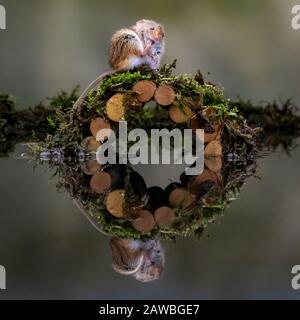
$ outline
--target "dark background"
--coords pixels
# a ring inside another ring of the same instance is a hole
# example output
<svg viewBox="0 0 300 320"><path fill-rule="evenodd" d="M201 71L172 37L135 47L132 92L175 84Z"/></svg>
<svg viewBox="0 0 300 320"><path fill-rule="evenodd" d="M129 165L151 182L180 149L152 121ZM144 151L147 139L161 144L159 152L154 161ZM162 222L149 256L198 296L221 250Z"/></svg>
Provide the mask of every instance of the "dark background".
<svg viewBox="0 0 300 320"><path fill-rule="evenodd" d="M300 298L300 293L290 287L292 265L300 263L300 173L299 168L300 150L295 150L290 157L282 153L274 154L259 161L259 174L263 180L250 179L239 197L216 223L209 226L201 240L179 239L177 244L166 242L166 270L162 279L153 283L143 284L131 278L119 275L112 270L108 246L108 239L95 230L73 204L67 195L56 191L55 180L49 182L51 173L46 166L33 169L34 164L19 159L22 150L20 146L11 158L0 161L0 263L7 269L7 291L0 291L0 299L15 298L109 299L226 298ZM234 99L237 95L255 101L292 98L300 106L299 80L300 32L291 28L291 8L297 1L282 0L200 1L155 0L149 1L112 1L72 0L32 1L0 0L7 10L7 31L0 31L0 90L11 93L17 97L20 108L33 105L62 89L69 90L79 83L84 87L99 74L108 69L107 49L112 32L124 26L129 26L142 17L155 19L164 23L167 36L165 62L178 58L178 73L193 73L200 68L204 74L210 73L209 79L225 87L226 95ZM152 184L162 178L153 173Z"/></svg>

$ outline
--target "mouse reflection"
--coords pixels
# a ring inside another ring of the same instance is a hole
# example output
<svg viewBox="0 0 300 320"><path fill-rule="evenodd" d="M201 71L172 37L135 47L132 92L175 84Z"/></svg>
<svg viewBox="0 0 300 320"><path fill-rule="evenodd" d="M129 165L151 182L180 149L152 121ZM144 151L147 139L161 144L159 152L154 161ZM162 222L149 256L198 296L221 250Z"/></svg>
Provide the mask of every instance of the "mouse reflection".
<svg viewBox="0 0 300 320"><path fill-rule="evenodd" d="M110 238L110 245L112 260L112 265L115 271L123 275L130 275L142 282L150 282L159 279L163 273L165 261L164 252L161 243L159 239L142 240L126 239L116 237Z"/></svg>

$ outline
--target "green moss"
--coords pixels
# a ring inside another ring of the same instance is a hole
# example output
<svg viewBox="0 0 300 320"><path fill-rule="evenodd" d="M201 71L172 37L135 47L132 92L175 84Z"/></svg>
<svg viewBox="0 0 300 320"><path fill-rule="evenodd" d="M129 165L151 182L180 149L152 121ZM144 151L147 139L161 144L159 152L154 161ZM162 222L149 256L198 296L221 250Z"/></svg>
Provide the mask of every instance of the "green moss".
<svg viewBox="0 0 300 320"><path fill-rule="evenodd" d="M74 121L70 121L75 94L68 95L64 94L52 100L54 108L48 118L47 124L55 131L47 137L44 147L49 149L56 148L65 152L71 150L76 151L84 137L91 135L89 127L90 121L97 116L106 117L105 110L105 105L108 99L117 92L124 92L129 102L132 97L132 88L136 82L147 79L155 82L157 86L164 84L169 84L174 88L178 104L181 109L187 104L196 112L201 112L208 107L214 109L217 117L223 122L226 129L224 133L230 142L235 141L235 149L248 150L244 147L247 142L245 137L247 133L254 139L242 116L234 106L230 105L228 100L224 97L223 90L214 86L202 83L187 75L177 76L171 74L172 67L166 68L156 72L144 68L118 72L107 77L102 81L97 90L90 92L84 101L81 109ZM167 238L173 238L179 235L184 236L193 234L200 235L207 224L214 220L216 216L221 214L229 202L226 196L233 186L224 188L223 192L214 203L214 205L202 207L200 203L195 203L193 208L180 208L176 211L177 219L173 228L157 229L150 233L144 234L134 230L130 221L125 219L116 219L108 213L105 207L105 195L98 196L90 193L89 181L78 166L67 167L55 164L59 181L59 186L68 191L72 197L78 200L96 224L104 231L110 234L121 237L142 238L152 237L157 234ZM159 129L164 128L186 128L188 124L177 125L170 120L168 110L158 105L153 109L143 108L138 112L126 104L125 117L128 123L128 129L143 128L147 131L153 128ZM132 208L139 207L138 199L130 194L130 186L126 185L126 203L125 210L127 214ZM232 183L236 188L237 183Z"/></svg>
<svg viewBox="0 0 300 320"><path fill-rule="evenodd" d="M104 79L99 86L96 97L97 98L101 99L106 97L113 91L115 91L119 89L124 90L131 90L134 84L139 81L142 80L148 80L152 79L152 72L148 71L150 72L148 74L144 74L139 71L125 71L123 72L119 72L112 75Z"/></svg>
<svg viewBox="0 0 300 320"><path fill-rule="evenodd" d="M52 117L50 114L47 118L47 122L48 121L50 127L54 129L56 128L56 124L52 118Z"/></svg>
<svg viewBox="0 0 300 320"><path fill-rule="evenodd" d="M229 104L229 100L225 98L222 89L209 84L204 84L187 75L183 75L177 76L172 74L175 64L174 63L169 66L162 67L159 73L144 67L128 71L120 71L104 78L97 90L90 92L84 101L77 119L70 124L71 111L67 108L56 108L56 112L49 123L52 128L57 128L56 133L52 136L48 137L46 147L57 147L73 144L74 147L78 146L85 136L90 135L89 128L89 124L92 119L98 116L106 118L105 107L107 100L113 95L118 92L124 92L130 101L133 94L132 89L135 83L141 80L151 80L158 86L162 84L169 84L174 88L179 108L183 109L187 105L196 112L200 112L209 106L216 111L216 116L226 125L231 136L241 136L240 144L246 135L241 132L246 132L248 137L255 135L246 125L242 116L235 107ZM134 110L130 106L126 106L125 115L129 130L138 127L143 128L147 131L153 128L159 129L164 128L172 129L178 127L183 129L187 127L186 124L181 125L177 125L171 121L167 110L158 106L151 110L144 108L139 111ZM67 100L68 108L70 105L70 98L63 96L54 100L56 105L61 101Z"/></svg>
<svg viewBox="0 0 300 320"><path fill-rule="evenodd" d="M83 104L80 115L71 123L72 107L78 96L78 87L70 93L62 92L50 100L47 106L40 104L34 108L20 111L16 110L16 100L8 94L0 94L0 138L1 144L0 155L7 155L18 141L25 141L40 140L44 143L32 145L32 149L36 155L44 151L43 147L61 151L68 155L68 162L71 154L75 156L81 141L90 134L89 123L96 116L106 117L105 110L105 105L108 98L117 92L125 92L129 99L132 95L132 88L135 83L141 80L152 80L156 85L169 84L174 87L179 107L182 111L185 105L191 106L195 112L200 112L209 107L215 111L216 118L220 119L224 126L223 143L223 150L245 155L254 150L254 144L257 140L261 149L266 146L277 146L281 144L289 150L300 132L300 118L296 115L297 111L296 107L289 101L280 106L276 103L268 103L255 107L249 102L240 101L236 102L229 101L224 95L223 89L204 82L202 75L198 73L194 79L188 75L176 76L172 74L175 64L162 67L158 73L143 67L135 70L118 72L104 79L97 90L90 92ZM71 162L66 164L52 164L56 171L55 175L58 180L58 186L67 191L71 197L79 201L96 224L106 232L112 235L128 238L143 238L152 237L157 234L169 239L173 239L177 236L184 236L193 235L200 236L207 225L223 214L229 203L236 199L246 179L255 174L255 168L226 164L222 171L222 191L209 202L203 203L195 203L193 208L186 209L182 207L176 210L177 220L173 228L157 229L150 233L143 234L133 229L130 221L123 219L116 219L107 212L104 203L104 195L99 196L91 194L89 190L89 181L80 169L80 164ZM145 107L138 112L126 106L125 118L128 122L129 130L136 127L143 128L147 131L153 128L166 128L170 129L177 127L184 129L186 124L179 126L170 121L168 111L158 105L153 110ZM137 199L127 194L127 212L131 209ZM253 128L259 125L263 127L264 131L260 137L256 136L257 131L249 127L246 120L250 123Z"/></svg>
<svg viewBox="0 0 300 320"><path fill-rule="evenodd" d="M55 115L59 112L65 115L72 106L77 97L77 90L76 88L69 94L63 92L53 98L49 99L49 103L46 105L40 103L36 107L20 110L18 110L15 98L7 94L0 94L0 139L1 143L0 152L0 156L6 156L13 151L16 144L20 142L28 142L44 140L48 134L53 134L56 132L58 125L63 121Z"/></svg>
<svg viewBox="0 0 300 320"><path fill-rule="evenodd" d="M224 97L223 90L220 88L210 85L204 85L202 86L203 94L203 103L205 106L209 106L214 105L223 104L228 106L228 104L225 98Z"/></svg>
<svg viewBox="0 0 300 320"><path fill-rule="evenodd" d="M261 129L256 136L256 141L258 149L268 149L273 151L279 148L283 149L287 154L297 146L296 137L299 137L300 133L300 124L299 109L289 98L287 101L279 103L275 101L269 102L265 102L255 105L249 101L239 100L235 102L230 102L230 106L235 106L244 117L249 125L249 126L254 127L259 126Z"/></svg>

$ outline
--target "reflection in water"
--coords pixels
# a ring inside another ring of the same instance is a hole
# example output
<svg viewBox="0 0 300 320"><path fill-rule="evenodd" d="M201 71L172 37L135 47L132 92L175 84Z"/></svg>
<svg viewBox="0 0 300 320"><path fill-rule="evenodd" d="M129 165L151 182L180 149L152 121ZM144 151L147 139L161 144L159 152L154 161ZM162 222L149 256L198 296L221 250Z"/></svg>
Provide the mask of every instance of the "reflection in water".
<svg viewBox="0 0 300 320"><path fill-rule="evenodd" d="M67 191L81 211L98 230L108 236L111 250L113 268L121 274L134 276L137 280L145 282L159 279L163 272L165 259L160 239L174 240L181 236L195 236L199 238L206 227L224 212L229 203L237 198L246 179L256 173L256 163L252 144L242 150L243 160L234 152L239 141L232 138L222 141L224 148L223 156L205 157L205 170L197 176L187 176L183 173L175 177L165 179L164 188L156 181L147 182L146 173L132 166L120 165L101 166L91 155L84 154L81 150L76 152L65 145L61 148L41 151L40 160L49 162L50 167L55 170L57 178L57 187ZM260 150L270 147L275 148L282 144L287 152L293 145L294 138L299 135L299 120L292 105L286 103L282 109L273 104L266 108L255 108L251 105L240 102L239 108L254 127L258 125L265 130L256 140ZM6 155L17 142L30 140L32 130L38 123L43 134L49 134L48 128L44 132L41 128L50 127L44 116L51 111L39 107L25 113L16 111L14 103L5 95L2 100L2 114L1 140L7 142L0 155ZM60 96L57 100L66 107L72 105L74 93L70 97ZM165 172L162 166L157 176L163 177ZM155 176L149 167L148 172ZM66 143L71 141L67 135ZM172 166L169 171L176 172ZM36 123L32 118L40 120ZM66 126L68 135L70 128ZM22 127L22 131L16 129ZM13 133L19 132L19 136Z"/></svg>
<svg viewBox="0 0 300 320"><path fill-rule="evenodd" d="M161 239L175 240L181 236L195 236L199 238L206 226L222 214L230 202L236 199L247 178L255 175L256 165L254 158L243 161L227 161L220 159L206 159L205 168L202 173L197 176L187 176L184 172L164 189L157 186L147 186L143 176L135 171L133 166L125 165L111 165L101 166L94 158L84 159L83 155L63 159L58 151L52 152L46 151L41 153L41 159L48 162L57 177L57 187L68 192L80 210L97 230L109 237L113 269L123 275L133 275L137 280L145 282L159 279L163 272L165 262ZM218 166L211 165L210 161L222 161Z"/></svg>
<svg viewBox="0 0 300 320"><path fill-rule="evenodd" d="M245 181L256 173L256 161L253 152L246 151L247 156L242 160L229 150L220 157L205 158L205 170L197 176L187 176L183 173L171 178L166 176L163 166L159 167L158 174L154 175L152 169L141 169L124 165L115 165L101 166L92 156L81 152L71 153L66 149L53 149L41 152L39 160L48 162L50 167L56 172L58 188L67 191L83 214L98 230L109 238L113 269L121 274L134 276L137 280L145 282L159 279L165 268L164 252L161 243L161 239L174 240L179 237L195 236L199 238L206 227L224 212L230 202L236 199ZM274 150L280 146L288 152L292 150L296 138L299 134L299 119L296 115L295 107L288 102L283 107L273 104L255 108L250 104L241 101L238 106L253 127L258 125L264 130L256 139L258 150ZM17 142L30 140L32 129L38 125L40 129L46 127L45 116L49 110L38 107L31 111L17 112L13 103L5 95L2 101L2 114L1 140L5 142L0 155L5 157ZM149 172L154 177L164 178L166 187L154 180L148 181ZM68 100L64 95L57 100L65 102L67 108L75 96L73 92ZM169 166L169 172L176 172L175 167ZM39 130L44 134L49 131ZM15 128L24 128L21 131Z"/></svg>
<svg viewBox="0 0 300 320"><path fill-rule="evenodd" d="M70 214L76 216L68 202L50 192L49 188L41 188L41 181L47 180L42 169L37 171L28 185L22 180L31 174L25 165L16 165L13 160L1 160L2 195L1 218L1 255L10 265L10 278L21 286L7 293L10 298L100 298L129 298L133 297L150 298L221 298L299 298L296 292L292 292L287 279L291 264L299 263L299 253L295 244L299 238L299 202L297 197L299 188L297 160L300 156L298 151L292 158L272 156L268 161L260 161L264 182L242 190L247 196L239 200L230 212L240 212L243 218L239 219L237 214L226 218L227 223L211 241L201 241L205 246L194 247L194 252L190 254L186 252L196 244L192 241L181 241L176 249L177 259L167 254L167 262L173 261L173 272L168 272L170 265L166 264L168 275L160 285L149 290L128 281L121 282L103 267L99 273L98 261L93 254L74 254L73 248L84 248L89 238L93 240L94 233L84 232L86 242L79 241L77 225L67 225ZM181 1L122 2L86 1L4 1L10 13L8 32L1 33L1 66L0 89L15 94L18 98L18 110L33 104L63 88L68 89L80 82L84 86L99 73L106 70L106 48L112 31L135 20L145 14L163 21L168 29L168 48L165 62L179 57L178 73L191 72L200 67L211 73L210 80L223 84L229 97L235 98L237 94L254 102L282 98L295 97L296 104L300 101L298 60L300 52L299 33L291 31L289 15L292 1L273 0L257 1L191 1L188 5ZM264 118L269 129L259 142L265 144L291 146L290 141L295 142L295 135L282 134L284 129L293 128L289 123L282 123L284 116L280 115L280 122L268 121L275 117L272 109L272 115ZM17 142L29 141L14 136L23 133L13 117L9 123L11 130L4 131L2 120L0 126L0 156L7 154ZM33 128L37 134L44 125L31 116ZM41 211L48 202L53 202L54 209ZM52 276L53 265L59 265L59 274ZM65 250L59 245L57 236L64 240ZM77 281L68 282L70 275L77 276ZM42 292L40 282L47 286L47 292ZM263 115L260 111L256 117L260 123ZM32 129L27 127L28 137L32 137ZM31 186L32 192L25 192L26 185ZM89 282L85 275L87 271L93 281ZM250 107L249 118L256 112ZM80 224L80 229L86 231L85 224ZM128 290L128 282L132 285L133 290ZM82 258L75 266L75 258ZM145 178L149 187L153 183ZM280 123L281 129L273 127ZM47 234L56 235L55 240ZM22 59L18 48L22 48ZM160 178L168 184L168 179ZM38 277L38 273L43 274L43 278ZM56 281L61 281L58 289ZM60 231L66 226L69 230Z"/></svg>
<svg viewBox="0 0 300 320"><path fill-rule="evenodd" d="M126 275L133 275L138 281L146 282L159 279L164 269L164 252L160 242L159 238L144 240L124 239L115 237L110 239L110 245L112 257L112 264L114 269L121 274Z"/></svg>
<svg viewBox="0 0 300 320"><path fill-rule="evenodd" d="M159 238L149 239L137 239L116 237L112 236L109 242L111 251L112 261L112 265L115 271L124 275L132 275L138 280L144 282L152 281L158 279L161 275L164 269L164 252L160 242ZM76 205L89 221L93 224L96 229L107 236L111 236L111 235L103 230L102 226L94 222L89 213L86 212L78 200L74 200Z"/></svg>

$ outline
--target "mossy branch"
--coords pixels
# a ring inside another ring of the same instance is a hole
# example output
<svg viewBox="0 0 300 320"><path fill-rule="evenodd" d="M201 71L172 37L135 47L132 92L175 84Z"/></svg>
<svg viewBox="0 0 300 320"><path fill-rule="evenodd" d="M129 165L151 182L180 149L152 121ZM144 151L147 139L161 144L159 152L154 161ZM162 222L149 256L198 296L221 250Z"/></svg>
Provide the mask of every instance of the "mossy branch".
<svg viewBox="0 0 300 320"><path fill-rule="evenodd" d="M70 128L69 123L71 110L78 98L79 87L77 87L69 93L63 91L55 97L48 99L48 103L41 103L30 109L18 110L15 99L7 94L0 94L0 156L5 156L14 149L14 145L20 142L44 141L48 135L52 136L61 131L60 138L62 143L70 141L70 137L80 140L83 136L77 132L84 131L83 118L88 124L93 117L103 115L103 106L107 98L114 92L121 90L131 90L134 83L141 80L153 80L157 83L164 84L171 84L177 91L181 97L185 97L183 102L188 103L187 97L195 97L197 93L202 92L202 104L212 106L220 117L225 120L226 116L233 119L241 114L251 127L261 127L262 131L256 138L259 149L267 148L273 150L280 146L288 152L295 146L295 139L300 133L300 120L297 107L289 100L280 104L276 102L266 102L255 106L249 101L242 100L234 101L225 100L220 89L211 84L207 84L199 70L194 79L186 75L174 77L171 73L176 66L175 62L170 65L163 66L158 73L145 68L124 72L118 72L106 77L101 83L96 91L90 91L82 102L82 109L74 127ZM171 128L167 113L156 117L154 109L131 115L128 110L127 114L130 124L134 127L146 124L151 127L155 125L161 127ZM62 137L67 130L70 136Z"/></svg>
<svg viewBox="0 0 300 320"><path fill-rule="evenodd" d="M79 87L75 87L70 93L63 91L56 96L46 99L49 101L46 105L41 103L34 107L19 111L15 100L11 95L0 93L0 157L6 156L13 151L16 144L22 142L26 142L41 141L45 139L48 134L54 134L57 130L60 124L56 122L57 116L59 114L64 114L72 107L78 96L78 91Z"/></svg>

